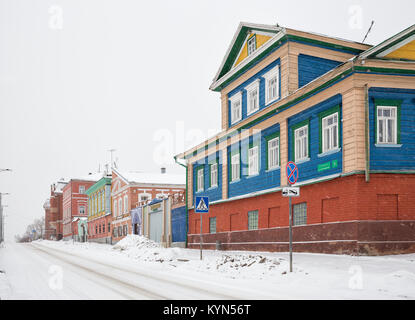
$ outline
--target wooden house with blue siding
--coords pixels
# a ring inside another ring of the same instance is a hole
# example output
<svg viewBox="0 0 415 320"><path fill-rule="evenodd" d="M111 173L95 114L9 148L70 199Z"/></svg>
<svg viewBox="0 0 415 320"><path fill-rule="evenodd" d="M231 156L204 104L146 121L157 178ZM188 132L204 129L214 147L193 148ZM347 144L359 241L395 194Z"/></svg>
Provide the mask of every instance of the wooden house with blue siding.
<svg viewBox="0 0 415 320"><path fill-rule="evenodd" d="M200 215L194 213L194 197L200 195L210 197L210 211L204 216L203 243L205 248L215 248L218 240L224 250L255 250L288 251L289 206L287 198L282 197L281 190L287 185L286 164L292 160L299 167L299 178L295 186L301 186L301 196L292 200L294 251L365 254L381 254L415 252L415 24L376 46L276 26L246 23L240 23L210 88L221 95L222 132L174 158L187 169L188 247L199 247Z"/></svg>

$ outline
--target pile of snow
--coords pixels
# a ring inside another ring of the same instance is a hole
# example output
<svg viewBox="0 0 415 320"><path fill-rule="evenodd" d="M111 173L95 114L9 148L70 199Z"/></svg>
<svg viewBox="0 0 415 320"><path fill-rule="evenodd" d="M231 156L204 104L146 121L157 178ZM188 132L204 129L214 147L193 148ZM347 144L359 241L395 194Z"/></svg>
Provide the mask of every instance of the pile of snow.
<svg viewBox="0 0 415 320"><path fill-rule="evenodd" d="M224 275L233 278L262 278L271 274L286 274L288 270L288 263L285 258L277 257L271 257L260 254L229 253L215 252L210 252L200 262L198 251L178 248L163 248L157 243L143 236L133 235L128 235L113 246L113 249L131 258L145 262L160 263L172 267L183 267L186 269L198 270L204 272L219 272Z"/></svg>
<svg viewBox="0 0 415 320"><path fill-rule="evenodd" d="M259 265L264 264L262 265L268 269L272 269L280 265L282 261L286 260L282 258L270 258L260 255L243 254L235 255L229 255L225 254L221 258L217 260L217 264L216 268L219 270L224 270L230 268L232 268L236 270L244 268L248 268L254 265L254 264Z"/></svg>
<svg viewBox="0 0 415 320"><path fill-rule="evenodd" d="M178 248L164 248L160 246L160 244L153 241L143 236L135 235L128 235L116 244L113 247L114 250L118 250L129 257L143 261L150 262L166 262L175 260L181 254L181 250Z"/></svg>
<svg viewBox="0 0 415 320"><path fill-rule="evenodd" d="M228 275L233 278L262 278L274 274L285 275L288 271L289 265L287 260L281 257L271 257L259 254L249 254L227 253L213 261L211 261L206 264L200 264L199 270L204 268L218 271L225 275ZM293 271L301 271L303 270L297 269Z"/></svg>
<svg viewBox="0 0 415 320"><path fill-rule="evenodd" d="M129 234L112 247L114 248L112 249L122 251L130 249L136 249L155 248L159 248L160 246L159 244L143 236Z"/></svg>

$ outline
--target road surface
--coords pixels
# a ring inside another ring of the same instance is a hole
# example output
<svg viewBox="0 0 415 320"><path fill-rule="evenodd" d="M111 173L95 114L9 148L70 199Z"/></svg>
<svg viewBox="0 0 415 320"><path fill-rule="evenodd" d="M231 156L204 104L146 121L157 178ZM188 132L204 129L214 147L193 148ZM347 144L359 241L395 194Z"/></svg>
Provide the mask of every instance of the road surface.
<svg viewBox="0 0 415 320"><path fill-rule="evenodd" d="M190 274L185 277L180 274L174 274L137 267L117 261L112 262L107 259L100 259L95 256L89 257L72 253L35 243L19 244L9 243L0 250L0 265L7 276L8 286L2 288L3 299L118 299L236 299L248 299L254 296L265 298L276 298L247 289L235 287L220 280L210 279L199 279L196 274Z"/></svg>

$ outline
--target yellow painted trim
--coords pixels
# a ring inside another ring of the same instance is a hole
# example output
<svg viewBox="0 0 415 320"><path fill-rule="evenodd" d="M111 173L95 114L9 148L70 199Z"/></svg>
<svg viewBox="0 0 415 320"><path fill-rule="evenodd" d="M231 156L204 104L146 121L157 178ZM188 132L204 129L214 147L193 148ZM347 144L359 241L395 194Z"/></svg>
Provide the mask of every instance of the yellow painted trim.
<svg viewBox="0 0 415 320"><path fill-rule="evenodd" d="M385 56L386 58L403 59L415 60L415 40L413 40L413 41L397 49Z"/></svg>
<svg viewBox="0 0 415 320"><path fill-rule="evenodd" d="M254 36L255 34L256 38L256 46L257 50L264 44L269 40L272 39L270 38L272 37L259 34L252 33L247 39L248 40ZM246 41L242 49L240 54L235 63L235 67L236 66L244 60L248 55L247 45L247 41Z"/></svg>

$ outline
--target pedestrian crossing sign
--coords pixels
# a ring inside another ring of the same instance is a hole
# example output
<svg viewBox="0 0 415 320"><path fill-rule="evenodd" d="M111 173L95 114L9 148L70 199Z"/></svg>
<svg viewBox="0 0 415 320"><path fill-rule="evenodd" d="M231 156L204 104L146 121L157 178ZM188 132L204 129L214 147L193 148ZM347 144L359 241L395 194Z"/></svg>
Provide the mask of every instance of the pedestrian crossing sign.
<svg viewBox="0 0 415 320"><path fill-rule="evenodd" d="M209 200L207 196L196 196L195 207L195 212L198 213L208 213L209 211Z"/></svg>

